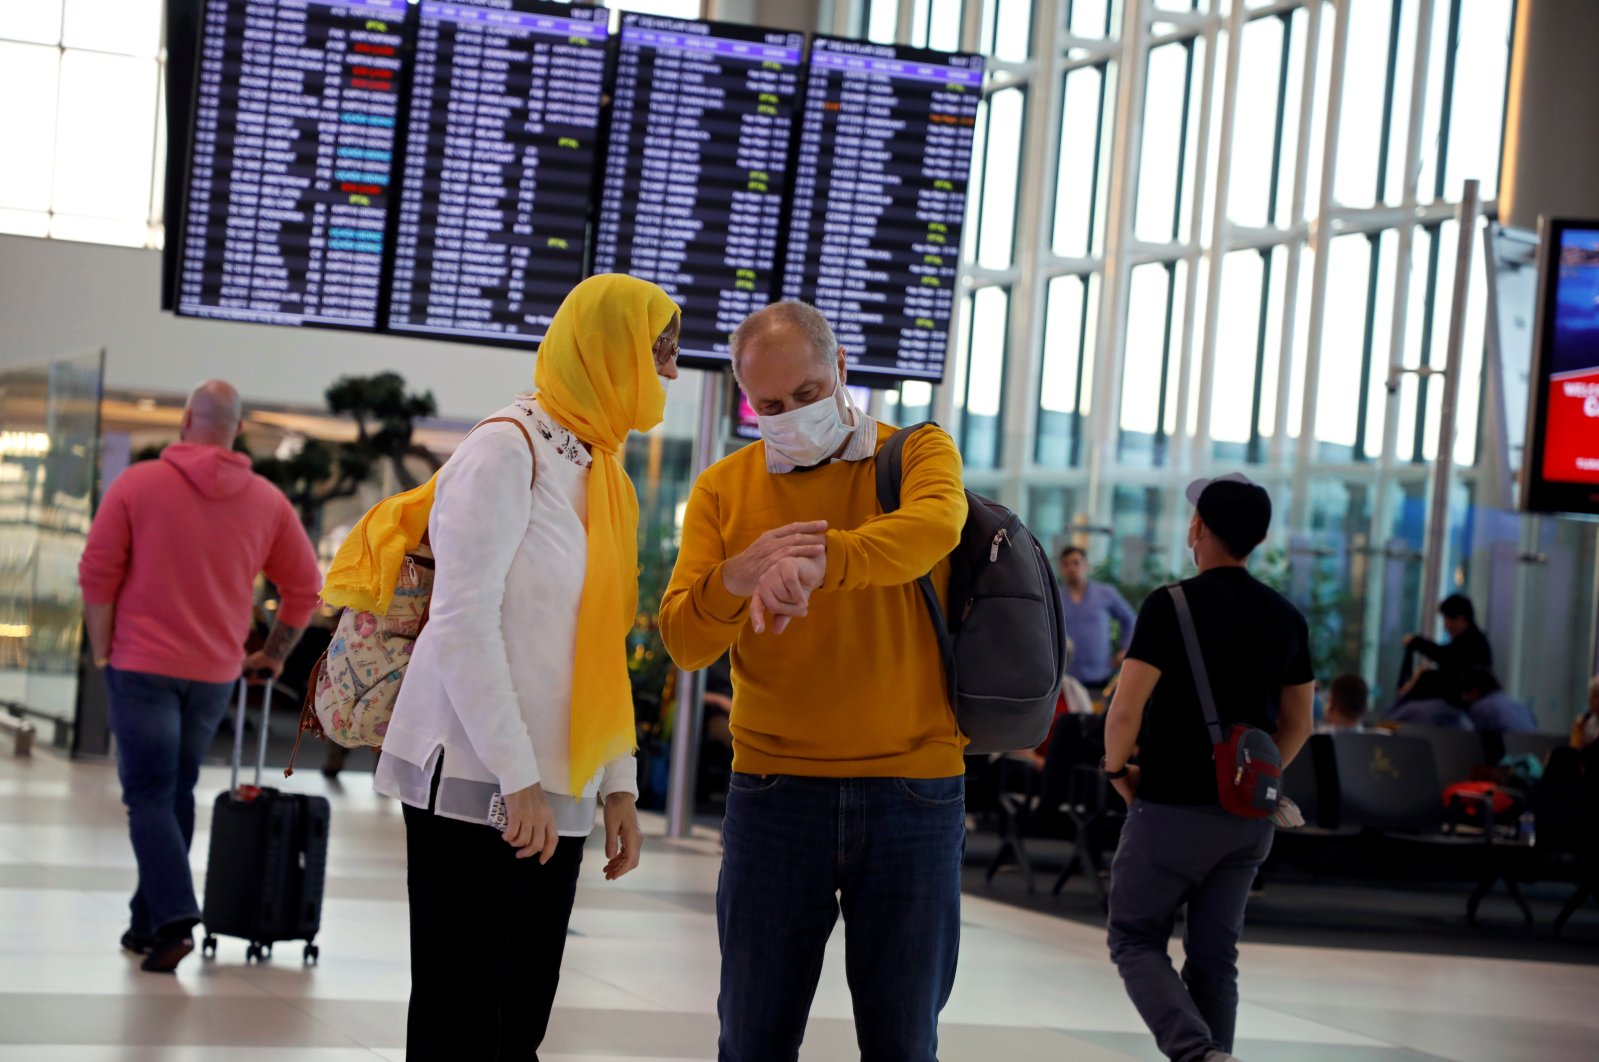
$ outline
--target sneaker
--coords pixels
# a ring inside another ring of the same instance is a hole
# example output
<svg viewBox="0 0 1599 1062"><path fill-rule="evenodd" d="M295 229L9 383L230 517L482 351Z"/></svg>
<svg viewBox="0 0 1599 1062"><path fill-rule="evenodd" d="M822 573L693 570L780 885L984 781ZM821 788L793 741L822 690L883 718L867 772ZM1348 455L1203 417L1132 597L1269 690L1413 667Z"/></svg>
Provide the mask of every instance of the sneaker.
<svg viewBox="0 0 1599 1062"><path fill-rule="evenodd" d="M138 933L131 928L122 935L120 943L123 950L139 955L148 955L157 943L157 938L152 935Z"/></svg>
<svg viewBox="0 0 1599 1062"><path fill-rule="evenodd" d="M1231 1054L1219 1051L1213 1051L1205 1056L1204 1062L1242 1062Z"/></svg>
<svg viewBox="0 0 1599 1062"><path fill-rule="evenodd" d="M174 972L183 959L195 949L195 941L189 931L158 937L141 965L141 969L147 972L170 973Z"/></svg>

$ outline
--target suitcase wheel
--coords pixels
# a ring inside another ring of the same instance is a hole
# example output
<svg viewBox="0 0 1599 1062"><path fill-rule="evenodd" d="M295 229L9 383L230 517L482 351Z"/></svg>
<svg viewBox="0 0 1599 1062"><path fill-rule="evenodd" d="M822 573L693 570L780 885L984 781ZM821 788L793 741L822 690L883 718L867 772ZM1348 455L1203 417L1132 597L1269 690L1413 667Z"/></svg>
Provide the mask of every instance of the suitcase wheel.
<svg viewBox="0 0 1599 1062"><path fill-rule="evenodd" d="M217 953L218 942L216 937L212 935L207 935L202 942L202 957L206 959L214 959Z"/></svg>
<svg viewBox="0 0 1599 1062"><path fill-rule="evenodd" d="M318 964L320 953L320 948L313 943L307 943L304 949L303 956L303 961L305 965L313 965Z"/></svg>
<svg viewBox="0 0 1599 1062"><path fill-rule="evenodd" d="M247 950L246 957L247 963L254 962L266 963L272 959L272 944L251 943Z"/></svg>

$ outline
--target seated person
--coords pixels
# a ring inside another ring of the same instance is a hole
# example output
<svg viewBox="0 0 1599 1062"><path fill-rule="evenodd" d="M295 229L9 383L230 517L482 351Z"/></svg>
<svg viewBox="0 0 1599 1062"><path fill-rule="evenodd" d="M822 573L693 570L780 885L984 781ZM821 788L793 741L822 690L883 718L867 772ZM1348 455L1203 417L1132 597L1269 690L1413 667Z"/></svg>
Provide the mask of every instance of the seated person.
<svg viewBox="0 0 1599 1062"><path fill-rule="evenodd" d="M1532 713L1527 707L1508 695L1490 670L1478 668L1467 673L1461 682L1461 694L1475 730L1485 733L1536 733L1537 725Z"/></svg>
<svg viewBox="0 0 1599 1062"><path fill-rule="evenodd" d="M1364 679L1359 675L1346 673L1335 678L1330 685L1322 719L1317 732L1330 733L1340 730L1358 730L1363 728L1366 714L1369 708L1369 689Z"/></svg>
<svg viewBox="0 0 1599 1062"><path fill-rule="evenodd" d="M1572 744L1574 748L1581 750L1592 748L1599 748L1599 674L1590 681L1586 713L1577 719L1573 727L1572 736Z"/></svg>
<svg viewBox="0 0 1599 1062"><path fill-rule="evenodd" d="M1427 725L1466 730L1473 730L1473 724L1469 715L1450 700L1442 697L1423 697L1401 700L1384 714L1381 721L1387 724L1410 724Z"/></svg>
<svg viewBox="0 0 1599 1062"><path fill-rule="evenodd" d="M1478 668L1492 669L1492 651L1486 636L1476 623L1474 607L1469 598L1456 593L1444 600L1438 609L1451 640L1441 645L1416 633L1405 637L1405 653L1400 682L1410 689L1404 699L1444 697L1461 705L1460 682L1468 672ZM1418 685L1412 673L1418 656L1432 662L1438 672Z"/></svg>

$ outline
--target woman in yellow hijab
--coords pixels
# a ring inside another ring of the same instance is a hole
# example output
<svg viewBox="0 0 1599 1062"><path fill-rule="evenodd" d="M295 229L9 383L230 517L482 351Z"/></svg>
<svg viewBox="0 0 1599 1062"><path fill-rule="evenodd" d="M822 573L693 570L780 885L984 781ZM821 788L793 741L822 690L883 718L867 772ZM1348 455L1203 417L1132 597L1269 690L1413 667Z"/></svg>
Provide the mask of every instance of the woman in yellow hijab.
<svg viewBox="0 0 1599 1062"><path fill-rule="evenodd" d="M489 1059L535 1054L552 1006L583 847L603 805L608 880L637 867L641 838L635 806L634 715L624 647L637 610L637 497L619 456L629 432L650 430L662 420L667 381L675 379L679 309L656 285L618 274L584 280L562 303L537 354L534 394L522 395L471 433L430 485L368 515L368 533L359 536L339 585L382 584L390 540L370 528L405 529L420 538L423 511L436 570L428 621L416 643L385 737L374 787L405 804L413 984L407 1035L411 1058Z"/></svg>

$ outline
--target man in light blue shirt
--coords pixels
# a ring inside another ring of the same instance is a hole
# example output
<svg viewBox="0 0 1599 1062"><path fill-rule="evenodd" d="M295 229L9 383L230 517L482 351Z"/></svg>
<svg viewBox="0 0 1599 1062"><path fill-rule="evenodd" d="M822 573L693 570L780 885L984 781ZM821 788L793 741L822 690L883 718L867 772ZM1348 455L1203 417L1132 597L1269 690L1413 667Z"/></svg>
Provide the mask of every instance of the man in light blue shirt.
<svg viewBox="0 0 1599 1062"><path fill-rule="evenodd" d="M1485 733L1532 733L1537 731L1537 723L1532 713L1525 705L1511 697L1501 686L1496 677L1486 669L1473 669L1461 681L1461 694L1475 729Z"/></svg>
<svg viewBox="0 0 1599 1062"><path fill-rule="evenodd" d="M1061 596L1066 629L1073 649L1068 673L1097 698L1120 667L1132 638L1136 614L1119 592L1111 586L1088 580L1088 556L1080 547L1068 546L1060 555ZM1119 623L1118 638L1112 643L1110 624L1112 617Z"/></svg>

